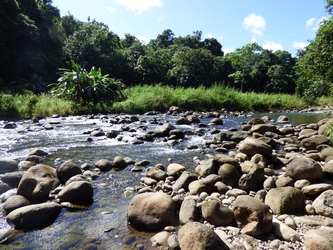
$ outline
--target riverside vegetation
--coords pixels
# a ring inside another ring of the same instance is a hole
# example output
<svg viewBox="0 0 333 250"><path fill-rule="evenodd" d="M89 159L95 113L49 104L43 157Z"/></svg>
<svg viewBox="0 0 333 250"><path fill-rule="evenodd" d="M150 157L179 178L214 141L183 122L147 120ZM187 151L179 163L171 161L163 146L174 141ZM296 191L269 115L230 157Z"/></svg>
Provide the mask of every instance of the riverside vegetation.
<svg viewBox="0 0 333 250"><path fill-rule="evenodd" d="M172 87L157 85L153 86L149 85L142 85L124 89L125 100L116 102L110 102L104 101L97 104L90 102L83 104L72 100L46 94L36 95L31 92L26 91L25 93L12 95L4 93L0 93L0 116L10 118L30 118L34 116L46 117L56 113L62 116L80 114L103 113L124 113L133 114L146 112L150 110L163 111L172 106L177 106L183 109L193 109L201 111L225 108L229 110L240 110L249 111L253 110L262 111L300 109L310 105L303 99L295 95L281 94L260 94L252 92L241 92L231 88L216 84L208 89L202 86L195 88ZM327 97L320 97L310 104L317 106L322 106L331 104L331 99Z"/></svg>

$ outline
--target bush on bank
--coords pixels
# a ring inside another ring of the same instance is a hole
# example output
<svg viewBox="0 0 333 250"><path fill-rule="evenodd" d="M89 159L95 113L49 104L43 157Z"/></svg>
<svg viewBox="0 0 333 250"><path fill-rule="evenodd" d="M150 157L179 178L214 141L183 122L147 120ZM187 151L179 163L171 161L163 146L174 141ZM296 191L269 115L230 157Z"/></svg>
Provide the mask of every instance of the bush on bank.
<svg viewBox="0 0 333 250"><path fill-rule="evenodd" d="M253 110L260 111L283 110L307 107L309 104L301 98L295 95L279 94L259 94L252 92L240 92L222 85L215 85L209 88L201 86L197 88L187 88L179 87L175 88L167 86L155 85L156 86L146 85L136 86L124 90L125 100L118 102L101 102L97 104L91 103L87 103L83 105L74 101L46 94L36 95L30 92L13 95L4 93L0 93L0 118L30 118L34 116L50 116L56 113L62 116L101 113L127 113L131 114L142 113L152 110L161 111L165 111L171 106L178 106L185 110L195 110L202 111L225 108L234 111L239 110L249 111ZM310 104L321 106L331 104L331 99L321 97Z"/></svg>

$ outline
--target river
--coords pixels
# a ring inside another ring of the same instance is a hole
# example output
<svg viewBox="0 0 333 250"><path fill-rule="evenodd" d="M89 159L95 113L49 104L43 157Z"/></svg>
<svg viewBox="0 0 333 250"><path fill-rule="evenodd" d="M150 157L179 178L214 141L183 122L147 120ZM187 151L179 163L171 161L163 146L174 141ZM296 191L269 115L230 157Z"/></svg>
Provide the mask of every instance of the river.
<svg viewBox="0 0 333 250"><path fill-rule="evenodd" d="M196 166L192 158L204 159L206 153L215 153L212 149L205 147L205 142L212 139L214 135L212 131L223 131L232 128L241 129L241 126L253 117L261 117L266 115L275 120L281 115L288 115L290 123L294 125L315 122L323 118L323 113L251 113L240 116L232 116L223 118L224 125L218 126L206 126L198 128L198 124L188 125L175 125L175 121L179 117L160 114L152 116L138 115L139 120L130 124L114 124L109 122L115 115L89 117L85 116L78 116L42 119L37 123L33 123L29 120L15 121L17 127L13 129L2 129L6 122L0 120L0 158L8 158L23 161L33 149L42 149L50 154L43 163L57 168L63 161L72 161L79 165L86 163L93 164L99 160L104 158L112 161L115 156L131 157L136 163L146 159L150 163L144 168L161 163L166 166L171 162L181 163L189 170L193 170ZM4 249L151 249L148 234L134 232L127 227L126 212L128 202L135 194L125 197L123 192L127 189L134 189L145 172L131 172L133 166L129 166L121 171L112 170L101 174L97 179L91 181L94 188L94 202L87 210L70 211L63 209L60 215L52 225L44 229L27 232L17 232L11 239L0 245ZM186 131L201 131L195 135L186 135L184 141L173 145L162 140L136 145L132 143L137 135L141 135L166 122L171 122L176 128ZM92 142L88 142L89 132L95 129L101 129L106 132L113 130L120 131L121 139L111 139L104 137L94 137ZM3 216L0 220L0 229L9 228ZM201 124L208 124L211 118L200 118ZM43 125L52 123L53 129L45 130ZM194 145L198 147L193 149L187 148Z"/></svg>

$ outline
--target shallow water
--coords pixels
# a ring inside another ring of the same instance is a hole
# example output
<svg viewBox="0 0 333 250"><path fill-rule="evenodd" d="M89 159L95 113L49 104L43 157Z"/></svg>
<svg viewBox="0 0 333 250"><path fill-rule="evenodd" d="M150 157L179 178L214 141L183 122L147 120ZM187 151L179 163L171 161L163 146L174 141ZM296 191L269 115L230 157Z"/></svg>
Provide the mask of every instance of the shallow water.
<svg viewBox="0 0 333 250"><path fill-rule="evenodd" d="M240 129L243 123L249 120L252 116L236 117L223 118L224 125L203 128L204 135L186 136L183 142L173 145L169 145L163 141L150 142L138 145L131 144L135 136L156 128L157 124L153 124L149 122L152 116L138 116L141 121L127 125L111 125L108 120L96 118L90 119L83 117L49 118L41 120L39 124L33 124L27 120L16 122L18 126L14 129L1 129L6 121L0 121L0 158L10 158L19 161L24 160L33 149L41 149L51 154L46 159L44 163L57 168L63 161L72 161L79 165L86 163L92 164L103 158L111 160L116 156L130 157L137 162L148 159L150 163L147 167L161 163L167 167L170 161L182 164L189 170L193 170L197 166L193 161L193 156L203 160L206 153L215 153L210 149L205 147L205 141L215 137L211 133L212 129L227 130L232 127ZM53 224L45 229L28 232L18 232L7 242L0 245L4 249L86 249L94 244L100 249L136 249L137 244L142 244L143 249L150 249L149 239L145 233L134 232L127 227L126 212L128 202L135 194L124 198L124 192L127 187L133 187L139 184L144 172L135 173L130 171L132 166L120 171L110 170L91 182L94 188L94 203L86 210L70 211L63 209L61 214ZM316 122L322 118L322 113L281 113L269 114L259 113L252 115L258 117L266 115L274 119L281 115L288 115L291 124L309 123ZM85 141L89 136L85 132L100 128L104 131L118 130L124 127L136 128L137 132L122 132L123 141L101 137L95 137L92 142ZM176 116L158 115L156 120L161 124L168 122L175 124ZM184 130L198 130L197 125L183 125L174 127ZM59 122L59 124L54 124L54 130L45 130L42 125L50 123ZM0 218L0 228L10 228L5 222L5 218ZM208 124L211 118L200 118L201 123ZM188 145L197 145L199 149L187 150ZM146 130L139 130L146 125Z"/></svg>

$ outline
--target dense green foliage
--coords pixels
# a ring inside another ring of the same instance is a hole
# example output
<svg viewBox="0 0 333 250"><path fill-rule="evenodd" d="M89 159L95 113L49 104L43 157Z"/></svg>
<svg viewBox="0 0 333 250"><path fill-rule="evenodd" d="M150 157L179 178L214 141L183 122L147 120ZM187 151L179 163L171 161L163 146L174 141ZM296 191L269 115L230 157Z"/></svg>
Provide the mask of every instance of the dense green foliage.
<svg viewBox="0 0 333 250"><path fill-rule="evenodd" d="M80 103L87 104L85 103L92 102L96 104L102 101L107 102L120 99L124 97L121 89L121 85L114 79L108 77L108 74L102 75L100 67L97 71L93 66L89 72L71 59L72 70L61 68L61 76L58 80L58 84L51 84L53 85L51 93L56 94L61 97L69 98Z"/></svg>
<svg viewBox="0 0 333 250"><path fill-rule="evenodd" d="M238 90L246 94L265 93L298 94L311 104L315 103L318 97L329 94L328 88L332 85L333 71L332 63L333 59L333 23L332 18L323 22L314 40L296 58L286 51L272 51L264 49L256 43L247 44L228 54L224 54L222 44L214 38L202 38L202 32L198 30L187 36L177 36L169 29L164 30L147 44L140 42L135 36L128 34L121 38L110 30L106 24L94 20L85 22L78 20L71 14L61 17L58 9L52 5L52 0L0 0L0 92L11 103L9 94L25 97L27 90L41 96L57 93L59 98L69 97L79 105L85 102L85 107L99 107L98 109L107 110L106 106L123 96L119 83L131 88L131 92L141 85L158 85L162 91L168 91L174 88L178 91L191 91L200 89L201 95L207 90L219 87L226 89ZM179 98L179 105L191 107L195 105L209 108L216 98L207 97L198 104L196 94L185 96L190 99ZM162 103L163 97L169 93L158 93L158 95L144 98L153 100L165 109L170 102ZM140 103L135 103L125 89L125 95L128 99L121 103L129 107L134 105L136 110L144 110ZM333 1L327 0L326 11L332 15ZM1 111L14 109L2 101ZM216 105L234 103L227 98L225 102L216 100ZM28 106L33 107L39 101L32 97ZM252 104L245 104L255 108L261 108L261 104L255 104L255 98ZM270 104L273 107L280 104ZM149 94L145 92L137 95Z"/></svg>

